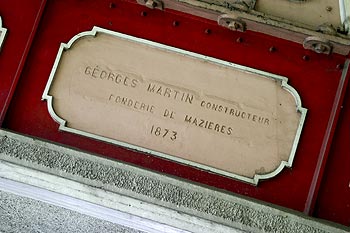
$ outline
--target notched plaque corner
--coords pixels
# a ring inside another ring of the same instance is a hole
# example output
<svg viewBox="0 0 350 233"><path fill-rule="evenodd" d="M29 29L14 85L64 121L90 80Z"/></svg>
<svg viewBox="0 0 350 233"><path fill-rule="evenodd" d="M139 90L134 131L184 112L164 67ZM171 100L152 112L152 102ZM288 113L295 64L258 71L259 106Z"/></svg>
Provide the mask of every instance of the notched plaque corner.
<svg viewBox="0 0 350 233"><path fill-rule="evenodd" d="M66 44L61 44L47 84L42 97L48 103L48 110L53 119L60 124L59 129L93 138L149 154L256 185L259 180L271 178L279 173L285 166L291 167L293 162L307 110L302 107L300 97L295 89L287 83L288 79L284 77L157 43L100 28L95 26L92 31L78 34Z"/></svg>
<svg viewBox="0 0 350 233"><path fill-rule="evenodd" d="M0 15L0 51L1 51L3 44L4 41L7 33L7 29L3 27L2 26L2 19Z"/></svg>

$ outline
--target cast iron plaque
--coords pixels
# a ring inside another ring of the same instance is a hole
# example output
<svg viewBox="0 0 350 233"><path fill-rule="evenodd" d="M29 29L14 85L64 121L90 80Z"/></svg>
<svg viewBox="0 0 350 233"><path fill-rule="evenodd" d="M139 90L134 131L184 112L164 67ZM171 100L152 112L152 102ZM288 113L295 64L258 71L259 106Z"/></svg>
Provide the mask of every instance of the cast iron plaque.
<svg viewBox="0 0 350 233"><path fill-rule="evenodd" d="M71 39L67 45L62 43L42 98L47 100L49 112L55 121L60 124L59 129L97 139L171 160L257 185L259 180L273 177L286 166L291 167L307 110L302 107L300 98L296 90L287 84L287 78L153 42L118 33L94 26L92 31L80 33Z"/></svg>

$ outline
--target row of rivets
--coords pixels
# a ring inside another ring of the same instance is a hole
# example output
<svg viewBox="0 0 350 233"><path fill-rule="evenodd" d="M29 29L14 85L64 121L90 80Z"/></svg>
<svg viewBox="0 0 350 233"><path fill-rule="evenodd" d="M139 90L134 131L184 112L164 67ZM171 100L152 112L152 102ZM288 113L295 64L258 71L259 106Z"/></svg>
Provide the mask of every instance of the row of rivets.
<svg viewBox="0 0 350 233"><path fill-rule="evenodd" d="M277 48L275 46L271 46L269 49L270 54L271 53L273 53L277 52ZM174 27L178 27L180 24L180 22L176 20L175 19L172 23L172 24ZM212 34L212 30L208 28L204 30L204 33L209 35ZM305 55L301 58L305 61L309 61L310 60L310 56L309 55ZM236 40L237 43L243 43L244 41L245 40L241 37L238 37ZM147 12L145 11L141 11L140 15L143 17L147 16ZM111 9L116 7L116 4L111 2L109 5L109 6ZM342 69L343 67L343 65L341 64L337 64L336 68L338 69Z"/></svg>

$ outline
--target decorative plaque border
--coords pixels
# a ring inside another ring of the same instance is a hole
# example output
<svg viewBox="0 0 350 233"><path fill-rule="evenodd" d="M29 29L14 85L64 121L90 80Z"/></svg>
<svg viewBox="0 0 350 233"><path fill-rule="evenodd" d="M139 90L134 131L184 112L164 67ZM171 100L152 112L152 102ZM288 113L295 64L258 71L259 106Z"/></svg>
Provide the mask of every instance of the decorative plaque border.
<svg viewBox="0 0 350 233"><path fill-rule="evenodd" d="M51 72L46 86L41 99L47 101L48 110L51 116L59 125L59 130L73 133L81 135L117 145L145 153L151 154L156 156L211 172L242 181L255 185L257 185L260 179L267 179L275 176L282 171L283 167L291 167L293 162L307 112L306 108L302 107L301 98L295 89L286 82L288 82L288 78L278 75L247 67L218 59L195 53L147 40L134 37L95 26L92 30L80 33L76 35L67 43L61 43L60 47ZM93 37L97 35L97 33L102 33L127 40L147 45L151 47L173 52L223 66L229 67L249 73L255 74L281 82L281 87L290 93L294 97L296 105L296 111L300 113L300 118L299 123L288 161L282 161L277 169L270 173L262 175L258 174L254 174L254 178L250 178L235 174L212 167L190 161L167 154L140 147L132 144L101 136L66 126L66 121L56 114L53 108L53 96L49 95L49 91L59 64L63 52L70 49L75 42L84 37Z"/></svg>

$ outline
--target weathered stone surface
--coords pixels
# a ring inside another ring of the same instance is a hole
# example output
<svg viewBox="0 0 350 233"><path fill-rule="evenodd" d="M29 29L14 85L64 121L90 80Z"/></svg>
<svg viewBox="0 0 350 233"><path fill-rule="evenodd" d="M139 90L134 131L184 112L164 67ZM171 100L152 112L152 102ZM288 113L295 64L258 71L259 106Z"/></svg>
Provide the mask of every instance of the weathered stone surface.
<svg viewBox="0 0 350 233"><path fill-rule="evenodd" d="M148 171L125 164L69 149L49 143L10 133L0 130L0 159L70 179L109 191L133 197L143 201L159 205L229 226L241 226L242 230L257 232L312 232L316 233L327 232L345 232L350 230L339 226L331 226L327 224L295 212L289 212L251 201L234 195L230 195Z"/></svg>
<svg viewBox="0 0 350 233"><path fill-rule="evenodd" d="M74 232L78 233L89 232L93 233L94 232L98 233L102 232L109 233L142 233L139 231L109 222L98 219L63 208L48 204L47 203L24 197L19 196L11 193L0 191L0 232L6 233L9 232L52 232L69 233Z"/></svg>

